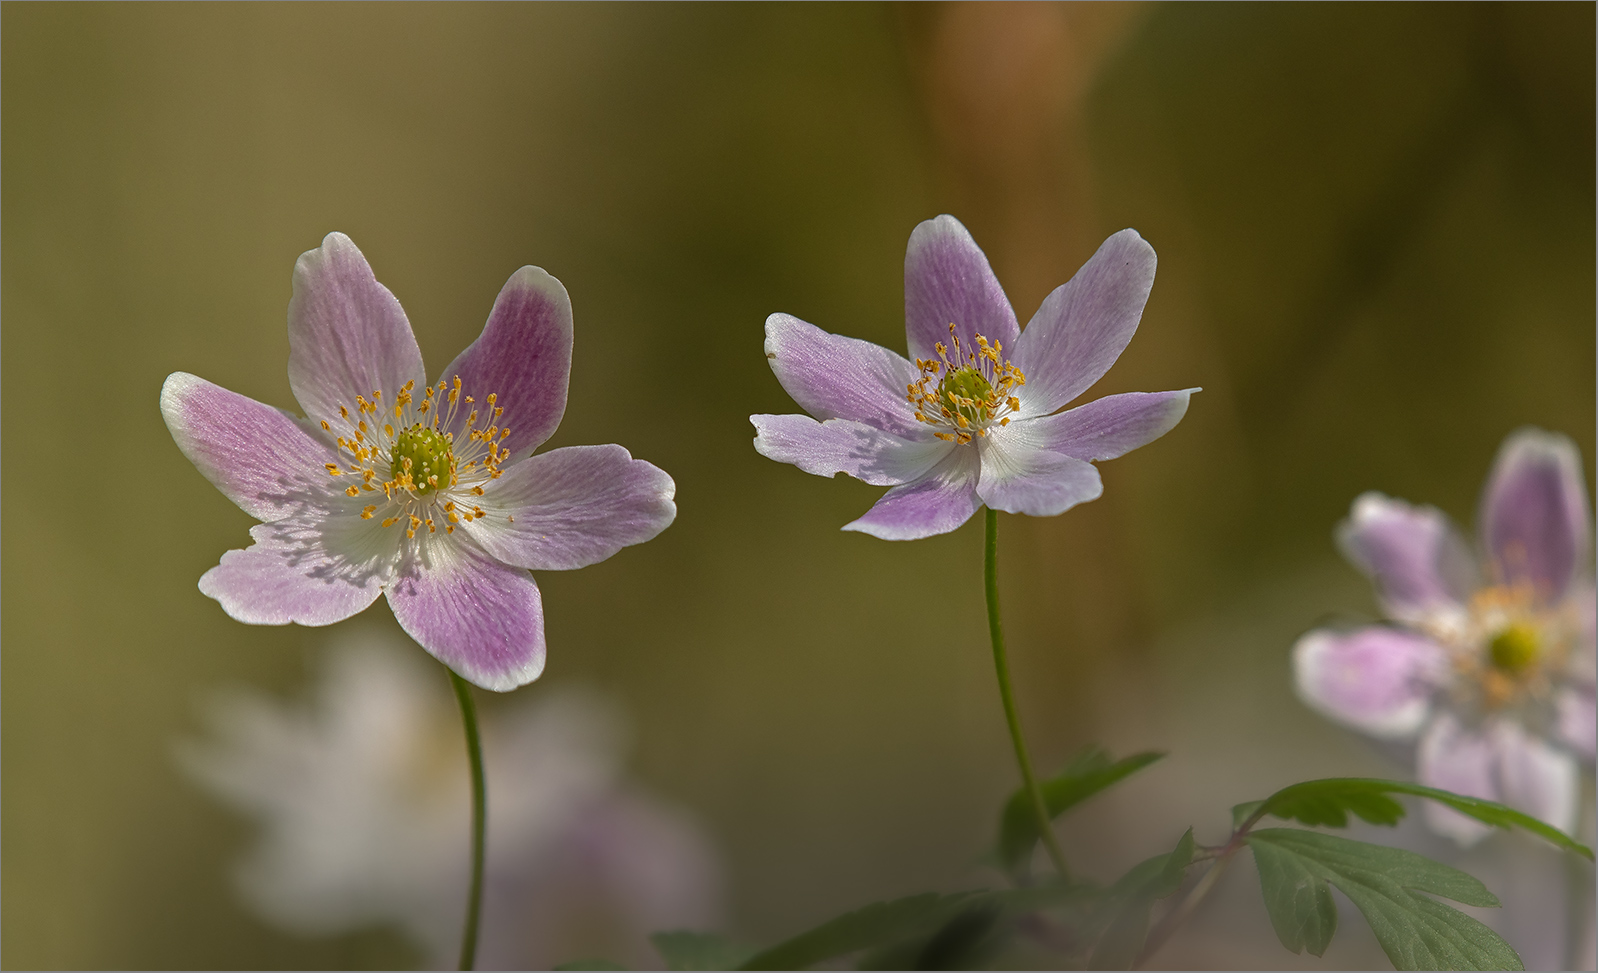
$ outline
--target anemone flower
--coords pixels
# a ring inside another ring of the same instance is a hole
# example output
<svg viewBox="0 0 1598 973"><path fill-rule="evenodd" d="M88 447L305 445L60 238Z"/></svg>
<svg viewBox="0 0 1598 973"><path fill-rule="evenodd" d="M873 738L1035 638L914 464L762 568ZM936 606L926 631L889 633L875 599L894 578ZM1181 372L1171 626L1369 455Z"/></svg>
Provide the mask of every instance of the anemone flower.
<svg viewBox="0 0 1598 973"><path fill-rule="evenodd" d="M1389 624L1344 631L1314 630L1298 640L1293 655L1298 692L1308 704L1334 719L1378 738L1416 742L1417 776L1422 784L1508 804L1569 832L1577 823L1579 766L1594 761L1595 725L1594 583L1589 566L1587 498L1579 451L1566 436L1523 428L1503 442L1484 491L1478 517L1479 552L1473 553L1444 513L1371 492L1357 498L1337 537L1346 556L1374 581ZM1479 840L1490 828L1430 801L1426 813L1433 829L1467 845Z"/></svg>
<svg viewBox="0 0 1598 973"><path fill-rule="evenodd" d="M405 631L454 672L482 688L504 692L538 678L546 656L541 596L529 571L582 568L659 534L675 517L673 480L617 445L569 447L531 455L555 431L565 409L572 343L570 299L561 283L537 266L520 268L501 289L482 334L429 385L416 339L404 312L348 237L334 232L297 261L288 313L290 385L304 419L179 371L168 377L162 390L161 411L180 450L237 506L263 523L251 529L252 547L227 552L200 580L200 590L246 623L328 625L360 612L383 593Z"/></svg>
<svg viewBox="0 0 1598 973"><path fill-rule="evenodd" d="M910 236L905 265L907 358L879 345L828 333L785 313L767 318L765 353L784 390L810 415L753 415L759 453L817 475L848 474L870 484L892 487L865 515L844 527L891 540L915 539L953 531L981 508L1048 517L1100 496L1102 484L1093 462L1118 457L1165 434L1184 416L1192 390L1112 395L1060 412L1104 375L1130 342L1152 286L1156 262L1154 250L1132 229L1113 234L1071 280L1053 291L1023 331L985 256L960 221L946 215L919 224Z"/></svg>

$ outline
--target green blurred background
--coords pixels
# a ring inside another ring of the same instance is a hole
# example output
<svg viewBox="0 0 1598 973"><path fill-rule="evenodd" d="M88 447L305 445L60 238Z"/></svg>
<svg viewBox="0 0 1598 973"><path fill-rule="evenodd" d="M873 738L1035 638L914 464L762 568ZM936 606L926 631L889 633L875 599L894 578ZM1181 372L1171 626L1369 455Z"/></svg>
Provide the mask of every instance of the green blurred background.
<svg viewBox="0 0 1598 973"><path fill-rule="evenodd" d="M1331 529L1365 488L1438 505L1467 525L1497 443L1524 423L1570 433L1592 463L1594 432L1594 9L1593 5L931 5L7 4L0 13L0 285L3 289L3 747L3 957L6 967L292 967L405 962L389 933L304 942L271 931L237 906L225 873L253 832L176 772L172 744L196 731L195 702L222 683L301 692L331 632L236 625L195 584L251 523L181 458L156 410L162 378L179 368L287 408L285 317L293 260L334 228L350 234L404 305L435 370L477 335L498 288L520 264L542 265L570 289L577 325L569 410L552 446L617 441L676 477L680 517L661 538L581 572L540 576L548 611L549 683L588 682L620 698L633 716L637 776L699 816L725 855L731 932L765 942L870 898L976 882L998 804L1016 782L982 626L979 520L937 539L901 545L838 531L881 491L764 461L751 449L750 413L795 411L761 357L762 319L776 310L902 350L902 247L916 222L949 211L983 244L1023 321L1114 230L1133 225L1158 249L1160 273L1137 339L1093 393L1203 386L1186 420L1166 440L1103 467L1105 498L1055 519L1001 518L1001 573L1020 702L1039 762L1052 768L1084 743L1171 750L1168 761L1068 820L1066 850L1100 879L1169 846L1189 822L1215 841L1228 806L1308 775L1407 772L1293 699L1286 651L1311 624L1375 611L1365 584L1332 550ZM1280 951L1242 873L1158 962L1182 966L1316 961ZM1353 919L1326 964L1381 962ZM395 627L381 601L358 623Z"/></svg>

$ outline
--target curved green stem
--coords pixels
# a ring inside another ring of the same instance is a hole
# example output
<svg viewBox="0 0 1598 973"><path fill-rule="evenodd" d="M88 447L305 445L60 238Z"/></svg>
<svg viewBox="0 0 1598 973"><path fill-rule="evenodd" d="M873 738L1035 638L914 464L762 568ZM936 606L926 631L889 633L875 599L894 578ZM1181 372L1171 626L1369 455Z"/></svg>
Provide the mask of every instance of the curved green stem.
<svg viewBox="0 0 1598 973"><path fill-rule="evenodd" d="M470 970L474 968L483 890L486 824L486 789L479 729L469 684L451 670L449 674L461 709L471 770L473 799L472 863L471 879L459 963L459 970Z"/></svg>
<svg viewBox="0 0 1598 973"><path fill-rule="evenodd" d="M1069 874L1065 859L1056 839L1042 793L1038 786L1022 732L1011 686L1000 613L997 578L997 512L988 507L985 511L986 522L984 580L989 626L997 677L1009 730L1026 791L1032 808L1039 836L1062 880L1068 879Z"/></svg>

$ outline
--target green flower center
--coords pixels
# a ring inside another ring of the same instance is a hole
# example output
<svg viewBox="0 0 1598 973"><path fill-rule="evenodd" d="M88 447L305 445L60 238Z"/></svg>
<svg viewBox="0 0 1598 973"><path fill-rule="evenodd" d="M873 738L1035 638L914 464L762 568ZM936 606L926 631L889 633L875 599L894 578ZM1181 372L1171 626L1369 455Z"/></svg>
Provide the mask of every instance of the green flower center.
<svg viewBox="0 0 1598 973"><path fill-rule="evenodd" d="M993 394L993 385L975 366L967 366L948 373L939 383L937 389L937 400L952 413L972 424L982 423L991 417L990 398ZM957 423L964 429L966 423Z"/></svg>
<svg viewBox="0 0 1598 973"><path fill-rule="evenodd" d="M1517 622L1506 627L1495 635L1489 645L1489 658L1496 668L1512 675L1518 675L1526 670L1539 654L1539 640L1537 631L1529 625Z"/></svg>
<svg viewBox="0 0 1598 973"><path fill-rule="evenodd" d="M395 435L391 451L391 479L418 495L425 495L439 488L446 488L453 484L454 462L450 440L435 430L418 423Z"/></svg>

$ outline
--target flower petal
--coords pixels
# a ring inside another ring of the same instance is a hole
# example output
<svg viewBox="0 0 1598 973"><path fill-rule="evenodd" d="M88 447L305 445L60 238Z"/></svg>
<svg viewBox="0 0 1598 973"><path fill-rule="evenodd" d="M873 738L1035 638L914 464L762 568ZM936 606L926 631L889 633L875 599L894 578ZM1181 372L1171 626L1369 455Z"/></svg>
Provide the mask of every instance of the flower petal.
<svg viewBox="0 0 1598 973"><path fill-rule="evenodd" d="M1464 795L1496 801L1501 799L1494 775L1495 749L1491 740L1484 734L1468 730L1451 714L1443 713L1436 718L1423 734L1417 752L1417 777L1421 784ZM1434 801L1427 801L1424 806L1427 821L1432 830L1451 838L1463 846L1474 845L1492 831L1491 826Z"/></svg>
<svg viewBox="0 0 1598 973"><path fill-rule="evenodd" d="M1448 665L1446 650L1426 639L1390 628L1368 627L1345 634L1316 629L1300 638L1292 651L1296 686L1301 699L1326 716L1374 736L1391 739L1411 738L1429 715L1430 698Z"/></svg>
<svg viewBox="0 0 1598 973"><path fill-rule="evenodd" d="M862 532L887 540L912 540L949 532L961 526L981 505L975 489L979 473L979 461L975 449L958 448L954 450L927 474L917 481L893 487L862 517L846 525L842 529Z"/></svg>
<svg viewBox="0 0 1598 973"><path fill-rule="evenodd" d="M1566 745L1590 762L1594 759L1598 735L1598 710L1595 706L1594 689L1590 685L1582 687L1568 687L1560 691L1555 698L1558 732Z"/></svg>
<svg viewBox="0 0 1598 973"><path fill-rule="evenodd" d="M427 651L467 681L490 691L506 692L532 681L541 674L545 659L544 623L540 592L529 572L497 561L463 533L434 535L402 566L399 577L386 589L389 602L402 628Z"/></svg>
<svg viewBox="0 0 1598 973"><path fill-rule="evenodd" d="M801 407L819 420L840 418L858 421L907 437L918 427L906 390L919 375L914 365L893 351L860 339L831 334L789 315L779 313L768 316L765 327L765 353L780 384Z"/></svg>
<svg viewBox="0 0 1598 973"><path fill-rule="evenodd" d="M1517 723L1501 718L1488 728L1496 752L1498 772L1504 803L1568 833L1574 830L1577 807L1577 767L1575 758L1530 734Z"/></svg>
<svg viewBox="0 0 1598 973"><path fill-rule="evenodd" d="M511 433L498 444L516 456L525 456L549 439L558 426L566 406L572 353L573 321L569 296L561 283L539 267L524 266L513 274L499 293L482 334L439 375L446 383L458 376L463 384L463 394L472 396L482 409L489 394L497 395L497 405L505 411L497 424ZM453 432L463 429L467 410L462 409ZM486 420L479 420L479 428L489 425Z"/></svg>
<svg viewBox="0 0 1598 973"><path fill-rule="evenodd" d="M1477 585L1476 569L1468 547L1445 514L1430 506L1417 507L1370 490L1355 499L1350 516L1337 529L1337 541L1346 558L1373 580L1391 617L1414 620L1437 608L1463 604Z"/></svg>
<svg viewBox="0 0 1598 973"><path fill-rule="evenodd" d="M325 464L338 461L338 454L289 414L184 372L175 372L166 379L161 392L161 413L178 447L200 472L242 510L254 517L268 521L281 519L335 492Z"/></svg>
<svg viewBox="0 0 1598 973"><path fill-rule="evenodd" d="M219 601L227 614L244 623L281 625L292 622L312 626L330 625L362 611L376 599L392 572L398 553L398 531L384 531L373 522L363 521L353 508L317 523L283 521L251 527L254 543L249 549L226 551L219 564L202 575L198 586L203 594Z"/></svg>
<svg viewBox="0 0 1598 973"><path fill-rule="evenodd" d="M964 348L974 350L977 333L1009 350L1014 347L1020 330L1015 314L987 259L964 226L952 216L942 215L917 225L910 238L905 261L906 328L909 353L916 358L938 358L935 343L950 341L950 324Z"/></svg>
<svg viewBox="0 0 1598 973"><path fill-rule="evenodd" d="M1078 459L1096 461L1113 459L1155 440L1171 430L1185 415L1191 394L1201 389L1192 389L1155 393L1129 393L1107 396L1061 413L1012 422L1038 447Z"/></svg>
<svg viewBox="0 0 1598 973"><path fill-rule="evenodd" d="M1586 490L1579 452L1569 437L1528 428L1512 434L1501 447L1484 493L1480 516L1480 536L1502 584L1529 583L1547 600L1562 596L1578 568L1585 563L1588 528Z"/></svg>
<svg viewBox="0 0 1598 973"><path fill-rule="evenodd" d="M603 561L624 547L650 540L666 528L675 518L674 481L665 472L647 462L633 459L625 448L613 445L566 447L537 455L508 467L501 478L491 484L479 503L489 515L461 525L490 555L513 566L536 570L568 570Z"/></svg>
<svg viewBox="0 0 1598 973"><path fill-rule="evenodd" d="M290 355L288 369L292 391L307 415L315 419L334 419L342 405L353 411L357 394L370 398L377 389L392 398L407 381L426 382L420 351L403 309L391 293L377 281L364 257L348 237L337 232L326 235L321 247L302 254L296 264L288 316Z"/></svg>
<svg viewBox="0 0 1598 973"><path fill-rule="evenodd" d="M1101 496L1103 487L1098 471L1088 462L1031 446L1019 436L1007 436L1011 429L993 430L979 442L981 474L977 492L983 503L996 510L1038 516L1052 516Z"/></svg>
<svg viewBox="0 0 1598 973"><path fill-rule="evenodd" d="M1034 416L1052 413L1084 392L1108 371L1128 344L1136 330L1155 278L1156 254L1135 230L1125 229L1108 238L1075 276L1049 294L1018 339L1011 359L1026 375L1026 384L1017 391L1025 415Z"/></svg>
<svg viewBox="0 0 1598 973"><path fill-rule="evenodd" d="M919 441L907 440L863 423L844 419L830 419L823 423L804 415L756 415L749 417L758 431L753 444L758 453L776 461L790 463L809 473L830 477L842 472L873 485L899 485L919 478L940 461L955 445L932 437Z"/></svg>

